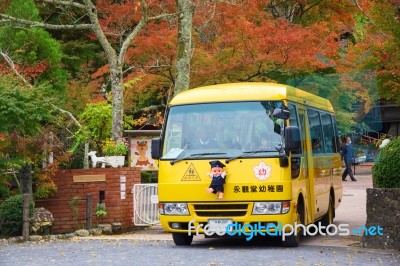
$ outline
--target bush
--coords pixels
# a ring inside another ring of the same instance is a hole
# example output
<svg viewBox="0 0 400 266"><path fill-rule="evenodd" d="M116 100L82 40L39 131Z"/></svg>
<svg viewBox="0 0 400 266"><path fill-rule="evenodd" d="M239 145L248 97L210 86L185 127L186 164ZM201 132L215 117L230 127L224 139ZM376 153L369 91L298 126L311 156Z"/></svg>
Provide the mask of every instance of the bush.
<svg viewBox="0 0 400 266"><path fill-rule="evenodd" d="M158 181L158 172L156 171L141 171L141 183L157 183Z"/></svg>
<svg viewBox="0 0 400 266"><path fill-rule="evenodd" d="M17 195L7 198L0 206L0 235L13 236L22 235L23 215L23 195ZM33 201L30 204L30 216L34 215L33 214L34 208Z"/></svg>
<svg viewBox="0 0 400 266"><path fill-rule="evenodd" d="M379 188L400 188L400 138L388 142L390 143L383 148L382 148L375 164L372 170L372 174L374 183L374 187Z"/></svg>
<svg viewBox="0 0 400 266"><path fill-rule="evenodd" d="M4 184L0 183L0 199L4 199L8 197L9 195L9 188Z"/></svg>

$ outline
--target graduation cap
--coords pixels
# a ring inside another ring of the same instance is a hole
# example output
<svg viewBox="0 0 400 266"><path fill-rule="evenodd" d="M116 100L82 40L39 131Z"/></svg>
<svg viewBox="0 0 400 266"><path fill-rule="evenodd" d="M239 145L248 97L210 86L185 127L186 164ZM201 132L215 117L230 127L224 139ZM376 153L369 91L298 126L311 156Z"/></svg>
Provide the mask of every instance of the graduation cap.
<svg viewBox="0 0 400 266"><path fill-rule="evenodd" d="M219 167L222 168L226 166L221 162L218 160L214 161L210 161L209 163L211 166L211 168L215 167Z"/></svg>

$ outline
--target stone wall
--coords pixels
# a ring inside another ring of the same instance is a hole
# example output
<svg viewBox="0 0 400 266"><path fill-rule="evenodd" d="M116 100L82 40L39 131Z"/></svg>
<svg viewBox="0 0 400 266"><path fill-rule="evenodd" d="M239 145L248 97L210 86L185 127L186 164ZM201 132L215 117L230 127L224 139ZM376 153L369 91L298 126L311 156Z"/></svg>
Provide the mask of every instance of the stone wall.
<svg viewBox="0 0 400 266"><path fill-rule="evenodd" d="M60 171L53 179L58 189L56 195L49 199L35 201L35 207L43 207L53 213L54 220L53 227L53 233L62 233L71 232L86 227L86 199L87 195L91 195L92 200L91 209L91 216L93 227L100 223L113 223L118 222L122 223L122 228L125 230L133 227L133 196L132 191L133 185L141 182L140 169L127 167L128 168L103 168L77 169ZM100 201L100 194L105 195L102 201L106 206L108 215L100 220L95 213L96 206Z"/></svg>
<svg viewBox="0 0 400 266"><path fill-rule="evenodd" d="M367 248L394 249L400 250L400 188L388 189L390 188L367 188L367 201L366 205L367 217L366 227L379 226L383 229L383 235L375 234L377 235L368 235L364 233L362 240L362 245Z"/></svg>

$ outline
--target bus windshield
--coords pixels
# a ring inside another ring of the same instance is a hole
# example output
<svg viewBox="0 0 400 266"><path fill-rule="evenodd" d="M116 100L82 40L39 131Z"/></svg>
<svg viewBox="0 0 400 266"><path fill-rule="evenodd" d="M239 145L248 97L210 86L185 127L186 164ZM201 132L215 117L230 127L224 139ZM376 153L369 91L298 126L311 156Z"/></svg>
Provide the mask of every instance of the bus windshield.
<svg viewBox="0 0 400 266"><path fill-rule="evenodd" d="M163 155L161 159L178 161L183 159L226 158L240 157L245 153L244 157L275 157L279 156L279 151L282 150L283 143L284 120L273 117L272 114L274 109L283 105L282 101L250 101L248 102L235 102L211 103L171 106L166 117L163 148Z"/></svg>

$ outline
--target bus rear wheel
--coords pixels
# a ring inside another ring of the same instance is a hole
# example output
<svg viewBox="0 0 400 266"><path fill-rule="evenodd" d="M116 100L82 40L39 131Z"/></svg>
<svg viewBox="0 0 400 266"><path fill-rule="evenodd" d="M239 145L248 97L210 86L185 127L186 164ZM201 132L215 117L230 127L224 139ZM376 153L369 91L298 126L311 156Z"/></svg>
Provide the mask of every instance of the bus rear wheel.
<svg viewBox="0 0 400 266"><path fill-rule="evenodd" d="M299 229L296 233L292 233L291 235L285 237L285 240L282 240L282 245L285 247L299 247L300 237L302 233L301 229ZM297 217L296 218L296 223L299 224L304 224L304 206L302 201L299 201L297 206L296 213Z"/></svg>
<svg viewBox="0 0 400 266"><path fill-rule="evenodd" d="M327 227L331 224L333 224L333 221L335 213L335 209L333 203L333 199L331 195L329 198L329 204L327 212L321 220L321 225ZM329 231L325 229L326 233L327 232Z"/></svg>
<svg viewBox="0 0 400 266"><path fill-rule="evenodd" d="M188 235L188 233L172 233L173 240L176 246L177 245L189 245L191 244L193 239L193 235Z"/></svg>

